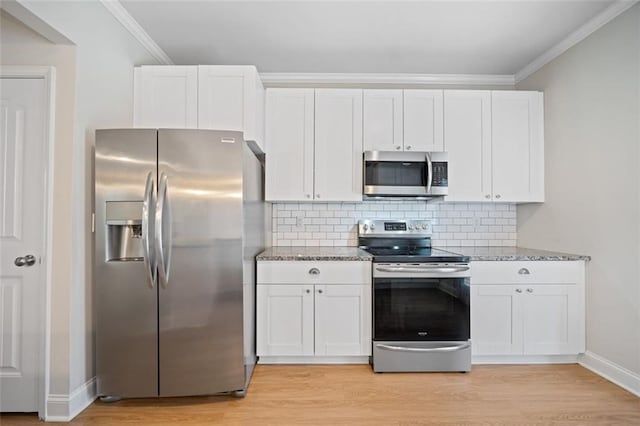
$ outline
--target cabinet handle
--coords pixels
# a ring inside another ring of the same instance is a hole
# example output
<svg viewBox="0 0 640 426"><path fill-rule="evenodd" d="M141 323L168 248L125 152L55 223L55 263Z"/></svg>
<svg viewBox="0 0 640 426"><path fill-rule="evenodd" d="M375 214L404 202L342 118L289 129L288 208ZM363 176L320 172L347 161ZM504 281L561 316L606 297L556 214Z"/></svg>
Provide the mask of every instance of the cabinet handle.
<svg viewBox="0 0 640 426"><path fill-rule="evenodd" d="M310 289L306 289L305 291L308 295L311 291Z"/></svg>
<svg viewBox="0 0 640 426"><path fill-rule="evenodd" d="M406 149L409 150L411 149L411 146L406 146Z"/></svg>
<svg viewBox="0 0 640 426"><path fill-rule="evenodd" d="M400 146L396 146L396 150L400 150L402 148Z"/></svg>
<svg viewBox="0 0 640 426"><path fill-rule="evenodd" d="M522 293L522 289L518 288L515 290L517 293Z"/></svg>
<svg viewBox="0 0 640 426"><path fill-rule="evenodd" d="M496 199L500 199L501 197L501 195L500 194L496 194L495 197Z"/></svg>
<svg viewBox="0 0 640 426"><path fill-rule="evenodd" d="M317 268L311 268L308 273L312 275L319 275L320 273L319 269Z"/></svg>
<svg viewBox="0 0 640 426"><path fill-rule="evenodd" d="M526 268L522 268L518 270L518 274L523 275L529 275L530 273L530 271Z"/></svg>
<svg viewBox="0 0 640 426"><path fill-rule="evenodd" d="M323 290L322 289L318 289L318 293L321 294L323 293Z"/></svg>
<svg viewBox="0 0 640 426"><path fill-rule="evenodd" d="M489 194L485 195L486 200L487 199L490 199L492 197L490 196L492 195Z"/></svg>
<svg viewBox="0 0 640 426"><path fill-rule="evenodd" d="M527 291L529 293L533 293L533 289L531 288L527 288L526 292Z"/></svg>

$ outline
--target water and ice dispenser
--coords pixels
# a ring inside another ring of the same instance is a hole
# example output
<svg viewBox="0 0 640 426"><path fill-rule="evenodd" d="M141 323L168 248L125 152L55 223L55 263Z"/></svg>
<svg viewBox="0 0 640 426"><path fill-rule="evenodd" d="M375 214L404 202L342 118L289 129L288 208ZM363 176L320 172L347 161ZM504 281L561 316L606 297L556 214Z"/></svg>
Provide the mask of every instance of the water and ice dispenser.
<svg viewBox="0 0 640 426"><path fill-rule="evenodd" d="M142 223L143 201L106 201L106 251L106 261L144 261L144 250L142 236Z"/></svg>

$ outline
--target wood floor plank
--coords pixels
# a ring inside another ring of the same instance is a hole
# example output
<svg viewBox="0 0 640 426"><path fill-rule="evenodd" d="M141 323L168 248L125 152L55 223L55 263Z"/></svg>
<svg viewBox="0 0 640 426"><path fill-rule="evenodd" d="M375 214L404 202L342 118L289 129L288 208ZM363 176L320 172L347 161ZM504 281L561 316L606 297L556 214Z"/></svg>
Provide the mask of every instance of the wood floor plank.
<svg viewBox="0 0 640 426"><path fill-rule="evenodd" d="M640 399L578 365L474 366L471 373L397 373L374 374L369 366L357 365L276 366L262 364L256 368L247 397L242 400L226 396L131 400L108 404L96 402L73 420L72 425L215 425L399 425L519 425L571 424L576 425L640 425ZM2 415L0 419L1 426L38 424L34 416Z"/></svg>

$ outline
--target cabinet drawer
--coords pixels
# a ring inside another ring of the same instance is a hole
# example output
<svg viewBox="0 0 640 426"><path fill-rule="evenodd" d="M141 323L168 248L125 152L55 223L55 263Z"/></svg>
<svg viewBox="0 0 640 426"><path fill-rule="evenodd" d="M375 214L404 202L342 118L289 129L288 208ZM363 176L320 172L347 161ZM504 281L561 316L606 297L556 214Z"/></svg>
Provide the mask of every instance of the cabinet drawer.
<svg viewBox="0 0 640 426"><path fill-rule="evenodd" d="M257 264L257 284L314 284L318 283L325 284L371 284L371 262L365 261L259 261ZM318 273L311 273L317 271Z"/></svg>
<svg viewBox="0 0 640 426"><path fill-rule="evenodd" d="M584 280L584 261L473 261L471 265L472 276L471 281L472 284L525 284L529 283L542 284L571 284L582 283Z"/></svg>

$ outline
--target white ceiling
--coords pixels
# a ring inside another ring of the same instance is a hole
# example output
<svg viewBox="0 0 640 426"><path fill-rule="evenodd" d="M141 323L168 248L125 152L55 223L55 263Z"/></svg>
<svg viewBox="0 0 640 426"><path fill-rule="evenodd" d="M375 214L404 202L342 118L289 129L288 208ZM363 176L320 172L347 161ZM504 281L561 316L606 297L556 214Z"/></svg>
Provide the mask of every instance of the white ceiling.
<svg viewBox="0 0 640 426"><path fill-rule="evenodd" d="M158 1L121 0L122 5L176 64L253 64L262 72L470 74L514 74L614 2L577 0L569 1L339 1Z"/></svg>

